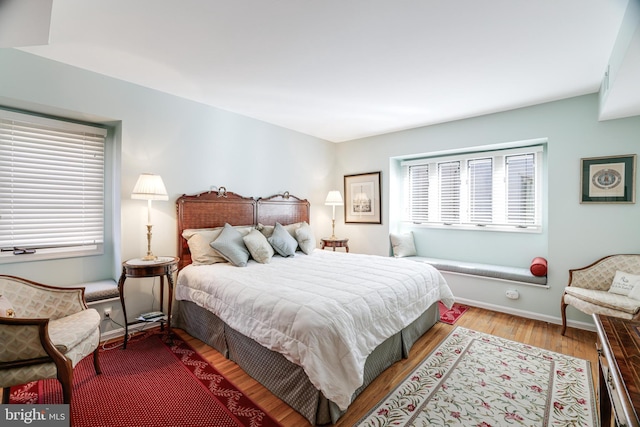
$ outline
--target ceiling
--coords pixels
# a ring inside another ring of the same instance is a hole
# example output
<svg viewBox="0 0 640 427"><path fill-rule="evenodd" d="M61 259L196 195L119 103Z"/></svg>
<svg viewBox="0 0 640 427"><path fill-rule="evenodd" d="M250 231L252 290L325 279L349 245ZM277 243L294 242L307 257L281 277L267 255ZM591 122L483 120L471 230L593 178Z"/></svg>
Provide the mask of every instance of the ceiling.
<svg viewBox="0 0 640 427"><path fill-rule="evenodd" d="M454 120L597 92L608 66L628 4L639 0L394 0L110 0L53 0L48 44L20 48L37 55L237 113L334 142L343 141ZM616 87L628 104L613 116L640 115L640 94L635 76L630 79L631 95L625 87Z"/></svg>

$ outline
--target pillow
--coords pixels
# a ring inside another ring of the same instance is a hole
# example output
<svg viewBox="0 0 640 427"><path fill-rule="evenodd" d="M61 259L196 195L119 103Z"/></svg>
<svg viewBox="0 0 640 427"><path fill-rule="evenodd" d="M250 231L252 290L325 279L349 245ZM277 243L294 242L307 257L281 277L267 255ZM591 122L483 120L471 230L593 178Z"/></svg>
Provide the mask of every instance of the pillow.
<svg viewBox="0 0 640 427"><path fill-rule="evenodd" d="M609 292L621 295L628 296L634 287L640 287L638 284L640 281L640 276L618 271L617 270L613 280Z"/></svg>
<svg viewBox="0 0 640 427"><path fill-rule="evenodd" d="M0 317L10 318L14 318L15 316L15 311L11 303L7 298L2 295L0 295Z"/></svg>
<svg viewBox="0 0 640 427"><path fill-rule="evenodd" d="M250 254L245 245L243 239L241 232L237 229L228 224L226 224L218 237L209 245L217 251L228 261L234 265L240 267L246 266Z"/></svg>
<svg viewBox="0 0 640 427"><path fill-rule="evenodd" d="M274 230L274 226L266 226L260 223L257 224L256 229L260 231L264 236L268 238L272 235Z"/></svg>
<svg viewBox="0 0 640 427"><path fill-rule="evenodd" d="M275 226L270 226L259 223L256 227L259 231L267 237L267 238L272 236ZM295 234L295 230L301 226L304 222L297 222L299 223L290 224L283 226L289 233L292 237L296 238Z"/></svg>
<svg viewBox="0 0 640 427"><path fill-rule="evenodd" d="M640 300L640 286L634 286L632 290L629 292L628 297L633 299L636 300Z"/></svg>
<svg viewBox="0 0 640 427"><path fill-rule="evenodd" d="M220 235L222 228L216 231L204 231L192 234L187 241L191 253L192 265L205 265L226 262L228 261L218 252L209 244L216 239Z"/></svg>
<svg viewBox="0 0 640 427"><path fill-rule="evenodd" d="M301 250L306 254L310 254L314 250L316 246L316 242L315 237L311 228L307 222L303 222L299 228L295 229L295 237Z"/></svg>
<svg viewBox="0 0 640 427"><path fill-rule="evenodd" d="M532 261L530 267L530 271L534 276L541 277L547 275L547 259L540 257L535 257Z"/></svg>
<svg viewBox="0 0 640 427"><path fill-rule="evenodd" d="M269 263L274 253L274 251L267 239L261 232L256 229L252 229L247 235L242 238L252 258L260 263Z"/></svg>
<svg viewBox="0 0 640 427"><path fill-rule="evenodd" d="M278 254L284 257L294 256L296 250L298 246L298 242L280 223L276 223L271 237L267 238L268 241Z"/></svg>
<svg viewBox="0 0 640 427"><path fill-rule="evenodd" d="M215 227L217 228L213 228L191 229L184 229L181 236L188 240L194 235L196 234L205 233L211 233L215 232L217 238L217 236L221 231L223 227Z"/></svg>
<svg viewBox="0 0 640 427"><path fill-rule="evenodd" d="M228 262L220 253L210 246L210 243L218 238L224 227L218 227L216 228L192 229L187 229L183 230L182 235L187 241L191 255L193 265L206 265L218 263ZM244 237L252 228L251 226L235 226L234 228L241 232Z"/></svg>
<svg viewBox="0 0 640 427"><path fill-rule="evenodd" d="M401 234L391 233L390 238L394 257L399 257L416 256L417 252L415 246L413 232L410 232Z"/></svg>

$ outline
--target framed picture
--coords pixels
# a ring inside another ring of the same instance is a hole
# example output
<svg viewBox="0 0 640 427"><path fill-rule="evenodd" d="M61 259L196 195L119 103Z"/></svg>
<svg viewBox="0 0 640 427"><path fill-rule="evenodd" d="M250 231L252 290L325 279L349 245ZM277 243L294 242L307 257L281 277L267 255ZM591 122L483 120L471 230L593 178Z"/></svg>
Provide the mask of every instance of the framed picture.
<svg viewBox="0 0 640 427"><path fill-rule="evenodd" d="M344 206L346 223L360 223L381 224L381 172L368 173L344 176L344 186L345 202Z"/></svg>
<svg viewBox="0 0 640 427"><path fill-rule="evenodd" d="M635 203L635 182L636 154L630 155L585 158L581 159L581 203Z"/></svg>

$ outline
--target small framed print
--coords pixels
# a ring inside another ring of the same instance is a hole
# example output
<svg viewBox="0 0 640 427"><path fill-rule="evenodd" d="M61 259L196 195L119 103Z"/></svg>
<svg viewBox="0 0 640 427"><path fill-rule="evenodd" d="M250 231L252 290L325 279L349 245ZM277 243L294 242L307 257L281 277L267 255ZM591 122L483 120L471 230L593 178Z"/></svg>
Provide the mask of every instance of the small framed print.
<svg viewBox="0 0 640 427"><path fill-rule="evenodd" d="M361 174L344 176L344 186L345 202L344 206L345 212L345 223L360 223L381 224L381 192L380 188L381 172L375 172Z"/></svg>
<svg viewBox="0 0 640 427"><path fill-rule="evenodd" d="M585 158L581 159L581 203L635 203L635 184L636 154L630 155Z"/></svg>

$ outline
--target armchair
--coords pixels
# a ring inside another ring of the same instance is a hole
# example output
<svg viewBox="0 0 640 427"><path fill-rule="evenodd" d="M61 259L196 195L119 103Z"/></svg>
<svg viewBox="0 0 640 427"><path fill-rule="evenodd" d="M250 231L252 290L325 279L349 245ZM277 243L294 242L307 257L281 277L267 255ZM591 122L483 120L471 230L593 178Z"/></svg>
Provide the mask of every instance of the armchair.
<svg viewBox="0 0 640 427"><path fill-rule="evenodd" d="M86 356L93 352L95 372L100 375L98 354L100 316L96 310L88 308L84 299L84 288L70 288L49 286L13 276L0 275L0 295L11 303L16 317L0 317L0 385L3 389L2 403L9 403L9 387L43 379L57 378L62 386L64 403L71 404L73 383L73 367Z"/></svg>
<svg viewBox="0 0 640 427"><path fill-rule="evenodd" d="M566 330L566 306L571 305L585 313L590 315L595 313L627 319L640 319L640 300L622 294L609 291L617 271L640 276L640 254L618 254L604 257L585 267L569 270L569 282L563 294L561 301L562 329L561 334L564 335Z"/></svg>

